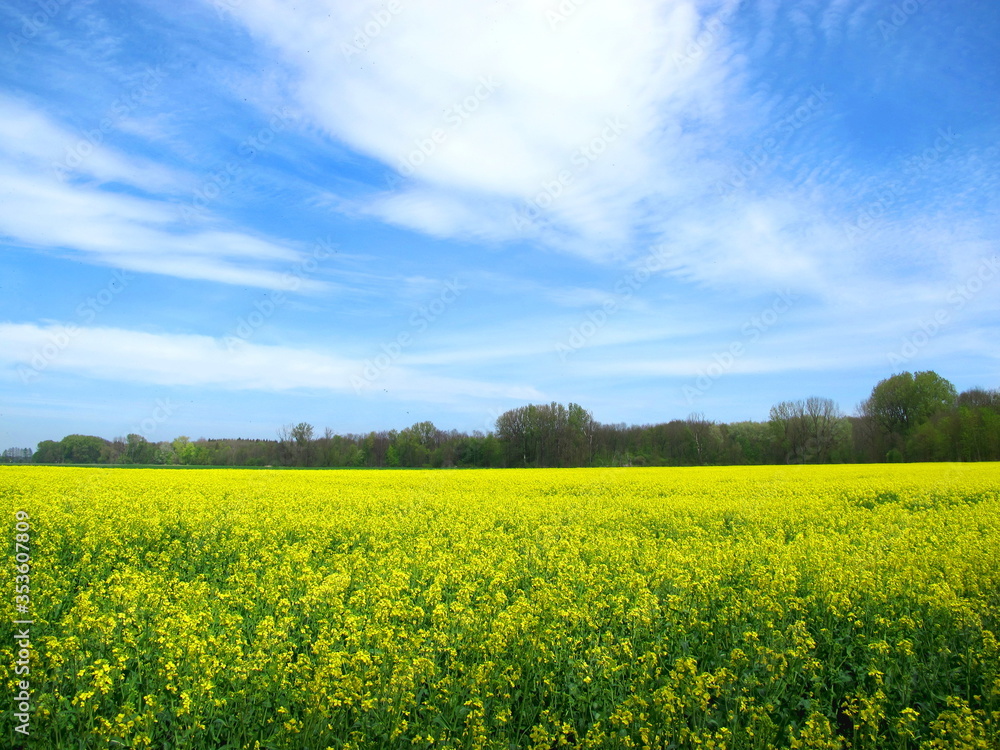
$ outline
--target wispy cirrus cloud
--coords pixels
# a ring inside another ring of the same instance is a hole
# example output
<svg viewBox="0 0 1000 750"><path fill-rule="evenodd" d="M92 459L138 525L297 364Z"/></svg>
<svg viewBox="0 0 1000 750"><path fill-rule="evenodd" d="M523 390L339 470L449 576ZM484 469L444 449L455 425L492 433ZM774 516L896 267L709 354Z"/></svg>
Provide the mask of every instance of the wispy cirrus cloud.
<svg viewBox="0 0 1000 750"><path fill-rule="evenodd" d="M229 347L221 338L184 334L157 334L124 329L77 326L2 323L0 327L0 360L11 369L32 370L34 359L41 356L44 367L35 367L31 380L44 375L67 374L101 380L162 386L257 391L288 391L298 389L353 393L351 378L363 369L365 362L318 350L242 342L237 348ZM386 372L379 384L396 399L447 401L462 397L482 398L537 399L543 395L530 386L427 374L399 366Z"/></svg>
<svg viewBox="0 0 1000 750"><path fill-rule="evenodd" d="M543 4L521 2L496 6L451 2L445 7L407 6L360 51L345 53L337 38L350 44L350 33L379 8L377 2L330 10L275 3L240 5L233 13L266 44L277 49L295 72L297 101L328 134L409 177L395 192L370 197L369 210L386 220L433 233L460 236L481 233L508 240L520 235L510 216L566 173L572 175L545 217L553 229L584 241L597 237L618 245L630 239L633 207L648 195L649 189L684 161L690 139L677 122L682 118L690 125L716 123L725 113L712 106L711 75L675 74L672 60L696 26L699 15L693 3L630 2L626 8L583 7L563 24L552 29ZM416 167L408 157L423 150ZM651 161L650 145L662 147ZM607 123L615 122L612 141ZM508 54L515 42L520 53Z"/></svg>
<svg viewBox="0 0 1000 750"><path fill-rule="evenodd" d="M233 229L194 229L179 221L175 200L193 181L191 174L132 155L127 155L93 138L82 137L27 102L6 96L0 102L8 115L0 123L0 174L6 195L0 205L0 231L13 243L72 255L80 260L132 270L191 279L275 289L287 288L284 277L291 265L304 256L302 247ZM330 288L326 282L307 278L295 287L302 291L318 291ZM79 160L67 160L66 153L79 155ZM121 186L138 189L126 193Z"/></svg>
<svg viewBox="0 0 1000 750"><path fill-rule="evenodd" d="M837 0L812 9L766 4L631 1L613 8L589 5L553 17L549 5L526 2L493 5L453 2L434 7L404 6L359 43L354 34L382 12L376 1L332 9L274 1L235 6L231 15L286 61L298 107L330 137L380 162L389 179L387 188L353 197L350 210L440 238L529 242L605 263L637 253L636 244L653 241L670 243L678 277L719 288L752 287L758 291L785 282L823 294L831 283L862 285L880 249L866 242L854 247L841 236L852 207L833 191L815 188L816 176L847 156L838 135L845 123L833 72L805 66L784 92L769 92L774 82L762 79L751 59L783 38L774 56L792 59L818 46L820 37L865 45L878 21L872 3ZM925 237L916 237L915 252L930 245ZM851 256L852 276L839 260ZM787 25L796 36L780 37ZM607 122L617 122L609 139Z"/></svg>

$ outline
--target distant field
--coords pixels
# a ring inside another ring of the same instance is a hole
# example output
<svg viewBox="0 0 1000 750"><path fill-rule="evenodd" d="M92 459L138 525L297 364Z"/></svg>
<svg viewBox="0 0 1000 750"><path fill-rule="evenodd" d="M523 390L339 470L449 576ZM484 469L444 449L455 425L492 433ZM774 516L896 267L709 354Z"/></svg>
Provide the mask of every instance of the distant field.
<svg viewBox="0 0 1000 750"><path fill-rule="evenodd" d="M237 470L170 471L0 466L7 571L27 564L29 582L6 575L0 650L5 690L0 742L17 741L17 680L30 679L29 747L50 750L96 748L603 748L878 748L996 750L1000 743L1000 464L922 464L865 466L360 472ZM30 675L14 675L18 657L23 618L30 619ZM17 613L14 584L30 586L25 609Z"/></svg>

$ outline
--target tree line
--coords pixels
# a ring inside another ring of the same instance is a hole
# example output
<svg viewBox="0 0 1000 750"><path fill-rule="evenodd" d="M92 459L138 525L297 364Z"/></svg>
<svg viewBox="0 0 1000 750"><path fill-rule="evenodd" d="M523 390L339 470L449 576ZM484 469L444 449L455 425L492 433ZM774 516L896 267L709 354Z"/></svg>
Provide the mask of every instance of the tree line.
<svg viewBox="0 0 1000 750"><path fill-rule="evenodd" d="M150 465L412 468L491 467L667 466L926 461L1000 461L1000 390L976 388L958 394L951 383L932 371L898 373L879 382L851 416L843 414L834 400L818 397L778 403L771 408L768 420L718 423L697 414L659 424L635 425L597 423L582 405L555 403L517 407L498 416L493 432L442 431L426 420L404 429L340 435L328 428L320 435L306 422L281 428L275 439L190 439L184 435L168 442L151 443L136 433L110 440L88 435L69 435L59 441L43 440L32 454L31 449L8 449L1 460L8 462Z"/></svg>

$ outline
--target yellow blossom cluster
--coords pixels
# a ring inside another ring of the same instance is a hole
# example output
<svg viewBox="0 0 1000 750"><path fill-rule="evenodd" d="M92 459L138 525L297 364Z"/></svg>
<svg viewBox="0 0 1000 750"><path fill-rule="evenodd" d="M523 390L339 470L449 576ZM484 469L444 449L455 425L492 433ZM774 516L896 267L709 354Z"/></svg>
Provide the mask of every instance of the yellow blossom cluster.
<svg viewBox="0 0 1000 750"><path fill-rule="evenodd" d="M307 750L385 748L638 748L722 750L996 750L1000 745L1000 467L996 463L907 465L428 471L173 470L0 467L0 502L12 572L16 512L30 519L31 595L31 747ZM14 577L7 574L0 632L0 668L8 695L16 693ZM15 737L11 710L0 713L0 747Z"/></svg>

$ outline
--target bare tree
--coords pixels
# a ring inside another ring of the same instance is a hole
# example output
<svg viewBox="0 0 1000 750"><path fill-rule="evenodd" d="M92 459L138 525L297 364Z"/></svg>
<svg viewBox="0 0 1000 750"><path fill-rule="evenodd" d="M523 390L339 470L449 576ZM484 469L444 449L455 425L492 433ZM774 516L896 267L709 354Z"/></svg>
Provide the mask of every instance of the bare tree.
<svg viewBox="0 0 1000 750"><path fill-rule="evenodd" d="M830 461L836 444L838 427L843 419L837 404L831 399L812 396L804 400L782 402L772 407L770 413L770 421L773 437L785 453L786 463L826 463Z"/></svg>
<svg viewBox="0 0 1000 750"><path fill-rule="evenodd" d="M686 426L691 436L695 449L698 464L704 464L708 457L710 439L712 435L712 430L714 422L707 420L703 413L697 413L693 412L688 417L686 421Z"/></svg>

